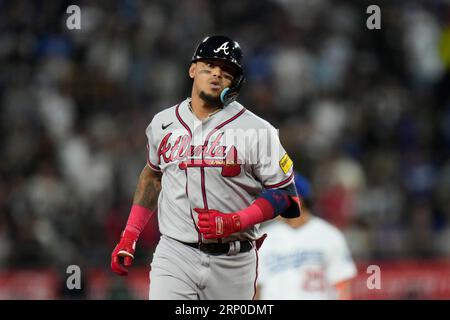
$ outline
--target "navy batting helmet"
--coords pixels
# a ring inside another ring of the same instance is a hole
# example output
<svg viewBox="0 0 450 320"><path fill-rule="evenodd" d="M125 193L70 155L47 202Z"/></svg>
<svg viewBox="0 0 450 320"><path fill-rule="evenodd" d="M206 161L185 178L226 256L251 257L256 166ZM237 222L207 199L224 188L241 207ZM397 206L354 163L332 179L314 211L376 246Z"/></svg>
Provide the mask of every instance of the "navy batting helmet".
<svg viewBox="0 0 450 320"><path fill-rule="evenodd" d="M239 92L245 80L244 74L241 63L243 55L239 44L228 37L224 36L208 36L199 44L192 58L192 63L202 59L217 59L224 60L233 65L236 70L236 74L232 84L229 88L225 88L221 93L220 98L223 104L226 105L232 102L236 99Z"/></svg>

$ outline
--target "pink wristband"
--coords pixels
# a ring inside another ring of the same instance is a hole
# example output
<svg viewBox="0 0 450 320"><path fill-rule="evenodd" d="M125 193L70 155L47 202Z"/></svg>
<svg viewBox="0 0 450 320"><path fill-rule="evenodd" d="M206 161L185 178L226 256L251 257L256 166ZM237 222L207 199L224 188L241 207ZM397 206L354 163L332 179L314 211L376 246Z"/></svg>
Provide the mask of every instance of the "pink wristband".
<svg viewBox="0 0 450 320"><path fill-rule="evenodd" d="M142 206L138 205L134 204L136 205L133 205L130 212L125 230L128 231L135 233L136 233L138 237L145 227L147 223L153 214L154 213L150 210Z"/></svg>
<svg viewBox="0 0 450 320"><path fill-rule="evenodd" d="M274 209L269 201L263 198L258 198L254 203L247 208L241 211L237 212L240 218L241 226L241 230L244 230L256 224L272 219L274 216Z"/></svg>

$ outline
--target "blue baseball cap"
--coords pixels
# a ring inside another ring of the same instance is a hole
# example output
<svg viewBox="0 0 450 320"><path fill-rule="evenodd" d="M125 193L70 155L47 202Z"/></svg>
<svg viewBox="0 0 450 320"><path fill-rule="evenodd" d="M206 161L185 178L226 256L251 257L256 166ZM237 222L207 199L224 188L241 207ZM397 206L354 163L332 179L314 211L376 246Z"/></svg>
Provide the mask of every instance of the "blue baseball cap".
<svg viewBox="0 0 450 320"><path fill-rule="evenodd" d="M312 191L311 190L311 186L309 180L299 173L295 171L294 179L296 188L299 196L304 199L307 200L307 199L311 199L311 195Z"/></svg>

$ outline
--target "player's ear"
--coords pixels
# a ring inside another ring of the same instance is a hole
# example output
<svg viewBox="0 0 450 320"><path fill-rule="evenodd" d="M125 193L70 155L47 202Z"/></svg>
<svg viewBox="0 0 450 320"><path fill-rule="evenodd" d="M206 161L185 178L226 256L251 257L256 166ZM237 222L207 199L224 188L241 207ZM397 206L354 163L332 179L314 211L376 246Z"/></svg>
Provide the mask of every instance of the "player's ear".
<svg viewBox="0 0 450 320"><path fill-rule="evenodd" d="M189 75L191 79L193 79L195 75L197 65L194 61L194 63L192 63L189 69Z"/></svg>

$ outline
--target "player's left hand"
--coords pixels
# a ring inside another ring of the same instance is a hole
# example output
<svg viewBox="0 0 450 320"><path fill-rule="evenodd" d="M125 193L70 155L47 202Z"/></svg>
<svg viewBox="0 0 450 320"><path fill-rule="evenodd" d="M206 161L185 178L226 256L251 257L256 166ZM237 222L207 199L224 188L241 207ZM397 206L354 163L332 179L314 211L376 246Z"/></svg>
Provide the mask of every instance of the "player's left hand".
<svg viewBox="0 0 450 320"><path fill-rule="evenodd" d="M240 217L238 213L232 213L226 214L216 210L205 209L199 208L194 208L194 211L198 213L198 223L199 231L203 234L205 239L225 238L231 234L241 230L241 226Z"/></svg>

